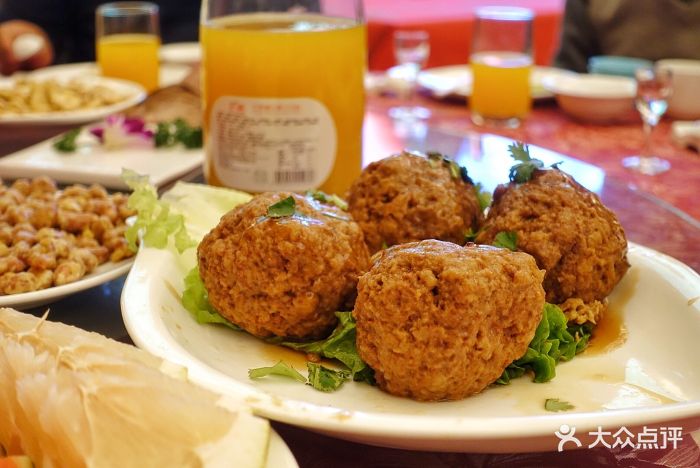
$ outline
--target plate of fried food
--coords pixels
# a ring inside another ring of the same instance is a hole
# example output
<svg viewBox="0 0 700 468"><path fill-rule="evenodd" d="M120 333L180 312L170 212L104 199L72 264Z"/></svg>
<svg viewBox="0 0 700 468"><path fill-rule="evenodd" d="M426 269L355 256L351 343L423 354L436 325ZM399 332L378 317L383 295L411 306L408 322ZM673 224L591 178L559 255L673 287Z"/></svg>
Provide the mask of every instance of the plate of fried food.
<svg viewBox="0 0 700 468"><path fill-rule="evenodd" d="M90 75L76 76L58 73L44 74L16 74L9 78L0 79L0 124L25 125L54 124L79 124L95 121L128 108L141 102L147 96L144 88L137 83L128 81Z"/></svg>
<svg viewBox="0 0 700 468"><path fill-rule="evenodd" d="M190 379L215 391L244 398L259 415L358 442L406 449L475 452L524 452L556 450L564 435L575 435L579 444L595 444L597 434L638 433L673 429L676 439L700 428L700 358L693 348L700 329L700 275L676 260L628 241L616 215L591 192L558 167L531 157L527 146L515 143L508 148L516 162L489 198L465 167L440 154L403 153L371 163L349 189L346 200L320 192L251 194L181 182L157 200L152 186L134 184L134 203L141 203L137 222L144 240L122 292L122 314L130 335L138 346L187 367ZM167 232L169 243L151 247L145 236L153 231Z"/></svg>
<svg viewBox="0 0 700 468"><path fill-rule="evenodd" d="M0 307L12 307L25 309L52 302L74 293L103 283L126 273L133 262L134 253L125 240L126 219L134 213L127 205L127 195L123 193L108 193L105 188L97 184L89 186L76 184L59 189L53 179L43 176L32 179L19 179L8 185L0 183Z"/></svg>

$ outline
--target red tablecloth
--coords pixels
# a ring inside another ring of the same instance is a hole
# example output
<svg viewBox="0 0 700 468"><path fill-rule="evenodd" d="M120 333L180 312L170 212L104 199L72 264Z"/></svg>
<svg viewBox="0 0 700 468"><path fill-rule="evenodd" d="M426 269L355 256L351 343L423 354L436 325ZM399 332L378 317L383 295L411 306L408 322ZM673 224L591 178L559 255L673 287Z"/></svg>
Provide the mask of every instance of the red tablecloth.
<svg viewBox="0 0 700 468"><path fill-rule="evenodd" d="M368 24L369 66L370 70L383 70L395 65L392 33L398 29L426 29L431 35L431 53L427 66L431 67L455 64L466 63L469 54L474 16L474 10L478 7L488 5L504 5L528 7L535 11L534 30L534 52L535 62L540 65L550 65L558 47L564 0L365 0L366 13Z"/></svg>

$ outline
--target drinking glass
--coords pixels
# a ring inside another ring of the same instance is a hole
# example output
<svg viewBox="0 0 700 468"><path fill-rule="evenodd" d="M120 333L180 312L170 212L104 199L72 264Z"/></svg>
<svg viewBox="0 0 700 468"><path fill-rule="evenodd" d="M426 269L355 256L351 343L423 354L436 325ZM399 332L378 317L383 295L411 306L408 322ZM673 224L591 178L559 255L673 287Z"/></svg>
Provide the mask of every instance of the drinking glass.
<svg viewBox="0 0 700 468"><path fill-rule="evenodd" d="M470 62L473 79L471 95L469 99L472 121L478 125L490 125L512 127L517 127L529 112L531 106L530 73L532 65L532 22L534 14L530 9L514 7L496 7L481 7L476 10Z"/></svg>
<svg viewBox="0 0 700 468"><path fill-rule="evenodd" d="M635 76L637 87L635 105L642 118L645 138L644 148L641 155L625 157L622 161L623 166L646 175L655 175L667 171L671 166L669 161L652 155L651 146L651 136L653 129L658 123L662 115L667 111L668 101L672 91L672 75L670 70L657 68L640 68L635 71Z"/></svg>
<svg viewBox="0 0 700 468"><path fill-rule="evenodd" d="M396 61L401 68L403 78L406 82L406 88L403 97L407 104L403 106L393 107L389 110L389 114L392 118L400 120L423 120L431 117L429 109L414 104L416 86L418 75L426 63L430 53L429 35L427 31L419 30L396 30L394 34L394 53Z"/></svg>
<svg viewBox="0 0 700 468"><path fill-rule="evenodd" d="M250 0L245 2L225 0L204 0L202 4L200 38L202 46L203 114L206 153L205 176L209 183L253 192L274 191L299 191L317 188L330 193L344 193L361 171L362 126L364 114L364 78L366 66L366 30L361 0Z"/></svg>
<svg viewBox="0 0 700 468"><path fill-rule="evenodd" d="M102 75L136 82L142 85L149 92L158 88L159 67L158 52L160 46L159 27L159 10L157 5L149 2L117 2L100 5L96 10L96 49L97 61Z"/></svg>

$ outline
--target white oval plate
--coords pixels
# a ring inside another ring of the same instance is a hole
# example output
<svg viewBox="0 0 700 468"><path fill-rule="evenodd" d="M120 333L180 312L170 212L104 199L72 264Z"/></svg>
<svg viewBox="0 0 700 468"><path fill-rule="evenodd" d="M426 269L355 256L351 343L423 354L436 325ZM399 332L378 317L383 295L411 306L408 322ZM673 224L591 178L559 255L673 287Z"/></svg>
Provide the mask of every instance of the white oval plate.
<svg viewBox="0 0 700 468"><path fill-rule="evenodd" d="M200 62L202 53L199 42L182 42L176 43L165 44L160 47L159 53L159 57L162 63L185 64L190 65Z"/></svg>
<svg viewBox="0 0 700 468"><path fill-rule="evenodd" d="M36 70L31 74L38 79L46 79L56 77L60 77L63 79L69 79L73 77L86 75L100 77L100 71L98 65L94 62L81 62L51 66ZM162 88L181 83L193 69L189 65L170 63L161 63L159 66L159 87Z"/></svg>
<svg viewBox="0 0 700 468"><path fill-rule="evenodd" d="M472 81L472 73L469 65L453 65L427 69L421 72L418 77L418 84L423 88L428 90L435 97L439 99L451 97L454 98L466 98L471 95ZM544 87L543 83L547 78L558 75L572 73L565 70L555 68L534 66L531 76L531 88L532 98L536 100L552 98L553 94Z"/></svg>
<svg viewBox="0 0 700 468"><path fill-rule="evenodd" d="M77 281L62 285L31 292L9 295L0 295L0 307L8 307L23 310L54 302L70 295L99 285L116 278L126 273L134 262L134 258L130 258L116 263L107 262L97 267L93 272Z"/></svg>
<svg viewBox="0 0 700 468"><path fill-rule="evenodd" d="M103 86L124 95L125 99L112 105L95 108L70 111L38 112L19 114L0 114L0 124L25 125L57 125L80 124L99 120L111 114L119 112L139 103L145 99L146 95L145 89L137 83L128 81L89 75L82 75L80 78L82 82L94 86ZM76 76L75 74L64 74L61 69L57 70L44 69L39 72L35 72L23 75L29 79L45 80L51 78L61 81L66 81ZM0 79L0 88L8 88L12 87L18 74L13 77Z"/></svg>
<svg viewBox="0 0 700 468"><path fill-rule="evenodd" d="M572 362L558 365L556 379L546 384L534 384L525 376L506 386L489 388L480 394L457 402L422 403L392 396L366 384L348 383L336 393L326 394L296 382L273 378L251 381L247 376L248 369L272 364L282 358L304 371L296 354L267 344L246 334L215 325L197 325L179 301L184 272L173 253L147 248L140 251L124 286L121 300L124 322L137 346L187 367L191 380L213 390L245 399L259 415L350 440L406 449L475 452L522 452L556 450L559 439L553 434L564 424L575 427L582 440L599 426L614 433L622 425L633 431L644 426L677 426L689 433L700 428L700 359L697 342L700 335L700 302L690 300L700 294L700 276L682 263L647 248L630 244L629 257L632 268L611 296L611 310L618 310L629 335L625 343L607 353L578 355ZM575 411L550 414L542 408L547 398L559 398L575 405Z"/></svg>

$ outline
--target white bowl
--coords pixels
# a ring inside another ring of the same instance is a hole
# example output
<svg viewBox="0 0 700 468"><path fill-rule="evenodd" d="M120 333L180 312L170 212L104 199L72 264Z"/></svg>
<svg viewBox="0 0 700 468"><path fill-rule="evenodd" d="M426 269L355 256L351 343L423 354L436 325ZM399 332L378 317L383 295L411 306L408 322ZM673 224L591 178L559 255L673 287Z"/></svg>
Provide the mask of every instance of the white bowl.
<svg viewBox="0 0 700 468"><path fill-rule="evenodd" d="M657 68L670 70L672 74L673 92L669 100L667 113L672 118L689 120L696 119L700 119L700 60L676 59L666 59L656 62Z"/></svg>
<svg viewBox="0 0 700 468"><path fill-rule="evenodd" d="M594 74L562 74L543 81L543 86L554 94L559 105L565 112L574 118L586 122L605 124L628 122L638 117L634 108L634 100L636 92L636 85L634 80L626 77Z"/></svg>

